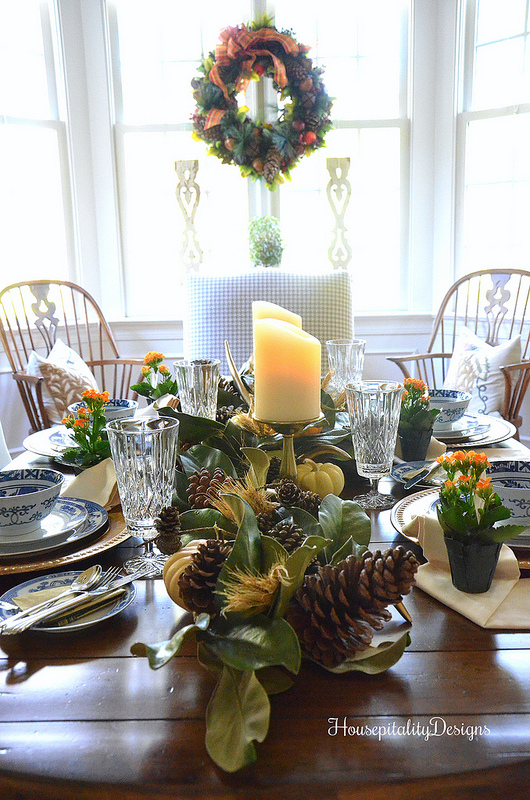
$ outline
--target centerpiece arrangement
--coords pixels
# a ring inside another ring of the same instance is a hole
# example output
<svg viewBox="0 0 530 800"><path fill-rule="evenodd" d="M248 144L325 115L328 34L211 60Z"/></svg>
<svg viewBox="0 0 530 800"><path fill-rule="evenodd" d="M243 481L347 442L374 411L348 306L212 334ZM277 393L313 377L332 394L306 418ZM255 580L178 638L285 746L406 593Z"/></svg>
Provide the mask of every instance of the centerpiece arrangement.
<svg viewBox="0 0 530 800"><path fill-rule="evenodd" d="M332 104L322 81L322 69L314 66L307 54L309 47L297 42L291 31L277 30L270 17L265 16L252 24L226 28L220 32L220 44L201 63L198 76L193 79L192 84L196 108L192 117L195 138L208 144L208 152L227 164L237 164L243 177L264 178L269 189L273 189L290 177L290 172L304 155L308 155L325 145L325 134L332 126L329 116ZM272 124L250 118L247 106L238 107L237 94L245 91L251 81L256 81L265 76L270 76L283 104L279 118Z"/></svg>
<svg viewBox="0 0 530 800"><path fill-rule="evenodd" d="M171 506L163 509L156 523L158 547L169 556L164 567L164 580L170 598L193 615L168 641L135 644L131 652L147 658L153 670L166 665L190 639L196 646L198 661L218 677L206 714L206 749L213 760L224 770L234 772L257 759L255 744L267 736L270 714L270 695L292 687L303 658L331 672L362 671L373 675L395 665L409 642L409 624L393 619L390 609L393 605L410 620L401 601L410 590L418 564L413 554L397 547L369 552L370 520L359 505L332 492L344 485L330 466L313 461L320 458L351 459L351 432L344 412L337 411L330 396L321 391L322 415L317 424L307 423L293 438L293 451L303 467L294 479L280 475L282 436L264 421L257 420L234 383L221 380L218 395L219 411L230 401L234 409L227 421L193 417L167 406L158 413L180 419L180 450L175 492ZM315 473L314 482L307 487L308 473ZM246 376L249 391L255 388L250 377ZM319 471L327 480L316 478Z"/></svg>
<svg viewBox="0 0 530 800"><path fill-rule="evenodd" d="M491 478L483 476L490 464L484 453L458 451L452 454L445 454L437 459L447 474L447 479L441 487L437 515L443 531L450 565L453 584L457 589L470 593L480 593L489 590L494 575L502 543L513 538L524 530L524 526L512 525L496 526L499 521L510 519L511 513L491 486Z"/></svg>

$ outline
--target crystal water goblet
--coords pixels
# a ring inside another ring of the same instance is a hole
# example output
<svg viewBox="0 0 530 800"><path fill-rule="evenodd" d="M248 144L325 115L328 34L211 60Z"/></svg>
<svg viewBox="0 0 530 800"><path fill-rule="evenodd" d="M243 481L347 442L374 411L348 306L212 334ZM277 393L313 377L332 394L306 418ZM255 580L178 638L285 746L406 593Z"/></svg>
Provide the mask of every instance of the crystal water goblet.
<svg viewBox="0 0 530 800"><path fill-rule="evenodd" d="M220 371L220 359L199 359L191 360L181 359L174 362L175 377L177 382L180 405L182 412L190 415L216 419L217 399Z"/></svg>
<svg viewBox="0 0 530 800"><path fill-rule="evenodd" d="M157 535L155 520L163 508L170 505L174 489L178 443L179 420L161 417L113 420L106 427L116 474L117 485L126 526L129 533L142 539L144 543L144 552L124 563L125 571L132 572L142 568L149 568L149 576L159 574L167 557L154 551L153 542Z"/></svg>
<svg viewBox="0 0 530 800"><path fill-rule="evenodd" d="M358 474L369 479L372 487L368 493L355 497L355 501L366 510L382 510L391 508L397 500L391 495L381 494L378 489L379 479L391 473L400 416L403 387L397 382L367 380L346 385L346 392L356 465Z"/></svg>
<svg viewBox="0 0 530 800"><path fill-rule="evenodd" d="M329 368L332 375L329 390L334 399L343 393L347 384L358 382L362 379L366 341L361 339L334 339L326 341Z"/></svg>

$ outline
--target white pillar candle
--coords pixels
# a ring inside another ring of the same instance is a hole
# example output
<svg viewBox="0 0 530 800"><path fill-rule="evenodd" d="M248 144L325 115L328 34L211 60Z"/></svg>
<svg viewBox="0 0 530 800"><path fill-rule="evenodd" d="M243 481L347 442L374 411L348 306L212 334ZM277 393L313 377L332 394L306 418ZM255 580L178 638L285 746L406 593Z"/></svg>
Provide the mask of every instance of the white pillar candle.
<svg viewBox="0 0 530 800"><path fill-rule="evenodd" d="M302 327L302 320L301 316L290 311L274 303L266 301L252 301L252 308L253 320L266 318L286 321L300 328Z"/></svg>
<svg viewBox="0 0 530 800"><path fill-rule="evenodd" d="M317 339L290 322L269 318L254 320L254 414L257 419L273 422L295 422L314 419L320 416L321 354L321 344Z"/></svg>

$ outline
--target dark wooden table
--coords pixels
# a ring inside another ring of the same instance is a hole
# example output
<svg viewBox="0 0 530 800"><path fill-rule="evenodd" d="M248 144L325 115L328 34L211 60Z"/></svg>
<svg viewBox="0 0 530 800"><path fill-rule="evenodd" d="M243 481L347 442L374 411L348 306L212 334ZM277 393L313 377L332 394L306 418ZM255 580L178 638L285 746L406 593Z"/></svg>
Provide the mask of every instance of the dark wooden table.
<svg viewBox="0 0 530 800"><path fill-rule="evenodd" d="M204 746L206 706L214 684L212 676L198 664L191 645L161 670L152 671L145 660L130 655L132 643L167 640L183 620L180 611L168 598L161 579L138 581L136 601L120 615L82 632L57 635L29 632L16 637L0 636L2 676L0 695L0 797L17 799L114 800L197 798L260 800L345 799L398 800L405 798L527 798L530 794L530 632L485 631L415 588L405 602L413 618L412 643L396 666L378 677L359 674L333 675L305 662L293 689L272 698L271 726L266 741L258 746L258 763L237 773L225 774L210 761ZM394 543L410 544L391 528L389 511L372 515L372 550ZM105 566L123 562L134 551L130 540L96 559ZM0 592L31 576L26 574L0 577ZM352 730L330 735L335 719Z"/></svg>

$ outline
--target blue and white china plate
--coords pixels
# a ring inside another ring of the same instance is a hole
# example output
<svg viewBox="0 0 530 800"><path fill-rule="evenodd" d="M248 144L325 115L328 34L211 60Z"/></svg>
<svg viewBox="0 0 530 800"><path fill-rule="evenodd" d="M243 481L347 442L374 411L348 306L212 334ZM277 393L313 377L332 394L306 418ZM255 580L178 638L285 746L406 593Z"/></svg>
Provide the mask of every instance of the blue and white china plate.
<svg viewBox="0 0 530 800"><path fill-rule="evenodd" d="M0 527L0 553L4 549L12 546L41 544L45 541L59 541L84 522L87 517L87 511L85 507L72 499L58 497L52 510L42 521L38 528L17 535L16 528L11 533L9 527L4 530Z"/></svg>
<svg viewBox="0 0 530 800"><path fill-rule="evenodd" d="M399 482L406 483L409 478L407 477L409 474L431 466L432 461L413 461L409 462L403 462L395 465L392 470L391 477ZM418 486L440 486L445 479L446 473L441 467L439 470L426 477L416 484Z"/></svg>
<svg viewBox="0 0 530 800"><path fill-rule="evenodd" d="M390 517L391 523L398 532L410 540L417 543L417 539L404 532L404 527L418 516L427 516L437 519L436 507L439 497L439 489L435 488L422 491L405 498L399 502L392 508ZM528 549L530 545L530 521L528 517L524 519L513 515L505 524L528 525L528 528L515 538L506 542L512 549Z"/></svg>
<svg viewBox="0 0 530 800"><path fill-rule="evenodd" d="M124 593L105 606L95 609L90 613L76 621L60 624L56 622L46 621L37 626L35 630L53 633L68 633L80 630L112 617L119 613L129 606L135 598L136 592L135 585L131 583L123 587ZM77 576L81 574L80 570L61 573L57 573L31 579L10 589L0 597L1 601L12 603L14 598L19 595L54 588L68 587ZM5 620L17 611L5 609L0 606L0 620ZM72 611L73 618L76 612Z"/></svg>
<svg viewBox="0 0 530 800"><path fill-rule="evenodd" d="M23 444L25 449L38 455L51 457L53 458L67 448L75 444L68 430L65 426L61 425L35 432L24 439Z"/></svg>
<svg viewBox="0 0 530 800"><path fill-rule="evenodd" d="M63 509L70 508L72 513L78 513L83 517L72 527L65 524L64 530L47 533L39 539L28 539L20 537L17 541L6 542L0 543L0 558L17 557L28 555L36 555L61 547L82 541L105 526L108 521L108 512L97 503L82 499L59 498L57 502ZM48 518L43 521L44 526Z"/></svg>

